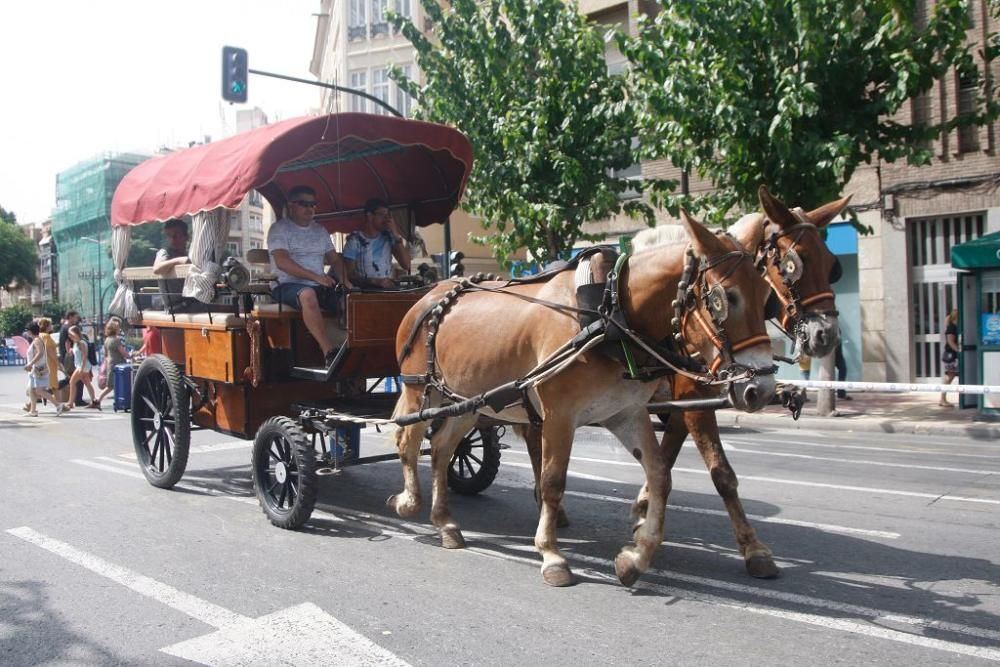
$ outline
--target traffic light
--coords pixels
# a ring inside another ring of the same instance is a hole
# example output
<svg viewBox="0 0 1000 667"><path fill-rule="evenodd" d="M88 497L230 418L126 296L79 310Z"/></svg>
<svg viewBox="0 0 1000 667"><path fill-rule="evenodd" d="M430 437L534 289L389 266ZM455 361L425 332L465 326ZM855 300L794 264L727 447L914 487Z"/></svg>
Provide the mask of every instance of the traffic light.
<svg viewBox="0 0 1000 667"><path fill-rule="evenodd" d="M465 266L462 262L464 258L464 253L457 251L453 251L449 253L449 258L448 276L453 277L457 276L460 277L464 275Z"/></svg>
<svg viewBox="0 0 1000 667"><path fill-rule="evenodd" d="M238 47L224 46L223 51L222 74L222 96L224 100L231 102L245 103L247 99L248 65L248 56L246 50Z"/></svg>

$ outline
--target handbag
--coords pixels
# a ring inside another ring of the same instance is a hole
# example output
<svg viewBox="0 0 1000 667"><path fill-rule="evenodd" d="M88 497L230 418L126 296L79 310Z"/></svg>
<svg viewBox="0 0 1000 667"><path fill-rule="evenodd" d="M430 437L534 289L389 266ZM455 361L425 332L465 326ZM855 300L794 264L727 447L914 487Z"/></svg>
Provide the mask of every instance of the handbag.
<svg viewBox="0 0 1000 667"><path fill-rule="evenodd" d="M945 348L941 358L944 363L954 363L957 359L957 354L951 347L945 346Z"/></svg>
<svg viewBox="0 0 1000 667"><path fill-rule="evenodd" d="M100 364L97 382L99 388L103 390L107 387L108 380L108 376L107 372L108 368L108 359L106 355Z"/></svg>

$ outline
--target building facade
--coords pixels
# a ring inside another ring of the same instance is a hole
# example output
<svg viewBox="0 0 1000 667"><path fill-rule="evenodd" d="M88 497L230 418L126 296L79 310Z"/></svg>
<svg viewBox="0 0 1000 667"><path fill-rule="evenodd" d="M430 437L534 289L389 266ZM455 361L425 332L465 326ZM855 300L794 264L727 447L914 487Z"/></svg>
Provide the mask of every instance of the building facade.
<svg viewBox="0 0 1000 667"><path fill-rule="evenodd" d="M107 153L79 163L56 175L56 207L52 217L52 239L58 249L57 283L60 299L76 306L82 316L93 321L101 321L102 304L105 308L112 298L115 284L110 253L110 206L115 189L126 173L150 156L130 153Z"/></svg>

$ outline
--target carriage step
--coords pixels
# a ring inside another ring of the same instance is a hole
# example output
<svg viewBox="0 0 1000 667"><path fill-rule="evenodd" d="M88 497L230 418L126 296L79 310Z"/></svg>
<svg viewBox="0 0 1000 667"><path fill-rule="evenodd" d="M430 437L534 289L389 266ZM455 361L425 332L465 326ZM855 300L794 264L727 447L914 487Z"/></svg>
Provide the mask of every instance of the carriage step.
<svg viewBox="0 0 1000 667"><path fill-rule="evenodd" d="M292 367L290 375L295 378L315 381L320 382L326 382L333 378L334 373L334 369L331 365L330 369L321 365L316 367Z"/></svg>

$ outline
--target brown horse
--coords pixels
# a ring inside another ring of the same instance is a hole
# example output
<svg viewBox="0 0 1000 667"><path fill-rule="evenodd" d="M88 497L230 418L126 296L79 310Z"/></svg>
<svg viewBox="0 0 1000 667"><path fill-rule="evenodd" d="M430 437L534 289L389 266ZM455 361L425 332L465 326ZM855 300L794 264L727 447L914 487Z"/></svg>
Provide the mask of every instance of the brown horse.
<svg viewBox="0 0 1000 667"><path fill-rule="evenodd" d="M758 196L765 213L745 216L731 230L738 238L758 240L745 246L758 259L758 265L767 267L766 278L782 308L779 318L783 328L797 337L808 354L827 354L838 341L838 333L834 297L830 284L839 278L837 261L820 237L819 230L841 214L848 204L850 197L831 202L807 213L790 209L761 186ZM686 436L690 434L710 473L713 482L726 507L749 575L771 579L779 574L770 549L759 540L745 513L737 491L738 480L724 453L714 410L702 410L670 414L661 446L668 470L673 466ZM657 400L679 400L712 397L713 391L682 376L673 376L661 389ZM652 231L637 234L635 246L645 248L654 248L665 240L663 234ZM537 459L538 433L530 427L523 432L534 464ZM646 511L646 490L642 489L633 511L640 516Z"/></svg>
<svg viewBox="0 0 1000 667"><path fill-rule="evenodd" d="M398 417L442 404L445 390L453 403L528 376L581 332L573 271L563 271L544 281L524 284L486 283L455 295L456 282L442 284L411 309L400 326L396 344L405 386L394 413ZM762 239L763 228L748 229L745 239L717 236L684 214L683 223L690 241L690 255L681 243L637 254L620 267L617 296L628 327L648 341L677 340L677 347L713 366L724 363L739 376L730 389L733 404L744 410L755 411L768 403L774 392L771 352L764 329L764 307L770 291L743 247L756 247ZM563 496L574 431L582 425L598 423L609 429L643 466L648 491L643 516L635 520L633 544L625 545L615 560L616 574L628 586L648 569L653 553L662 540L666 496L671 480L645 407L659 383L652 378L628 379L625 364L598 349L585 348L524 393L526 403L508 404L491 413L510 424L534 424L539 437L541 511L534 542L541 555L543 581L555 587L572 583L572 574L556 543L556 515ZM431 520L447 549L463 547L465 542L447 504L447 468L460 438L474 425L476 414L459 414L435 421L431 438L433 479ZM404 491L387 501L404 518L418 512L421 502L416 460L427 423L419 422L398 429L396 440L404 471ZM683 316L672 320L671 303L685 274L691 283L681 288ZM695 275L684 270L701 260ZM436 323L423 326L431 313Z"/></svg>

